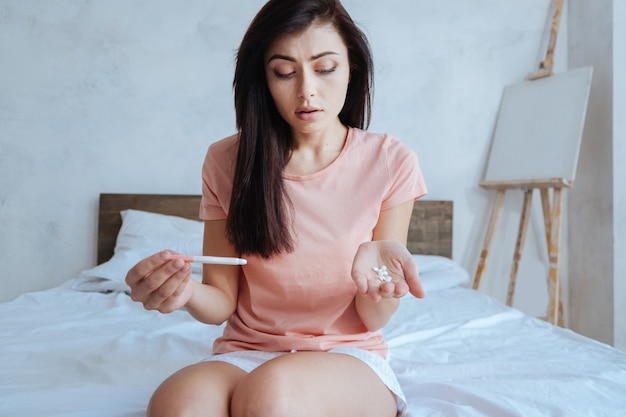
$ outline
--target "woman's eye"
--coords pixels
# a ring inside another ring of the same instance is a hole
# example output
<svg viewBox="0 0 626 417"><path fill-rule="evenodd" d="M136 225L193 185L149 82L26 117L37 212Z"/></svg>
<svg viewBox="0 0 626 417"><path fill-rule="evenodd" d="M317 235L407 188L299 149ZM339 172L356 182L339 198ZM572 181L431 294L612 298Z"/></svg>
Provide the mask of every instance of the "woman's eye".
<svg viewBox="0 0 626 417"><path fill-rule="evenodd" d="M282 79L286 79L291 78L294 74L295 76L295 71L293 71L288 73L276 71L274 71L274 74L277 78Z"/></svg>
<svg viewBox="0 0 626 417"><path fill-rule="evenodd" d="M281 79L288 79L292 78L296 75L296 71L292 71L288 72L284 71L274 70L273 73L276 78ZM331 66L333 67L321 68L316 70L317 73L322 75L327 74L333 73L338 68L335 66Z"/></svg>
<svg viewBox="0 0 626 417"><path fill-rule="evenodd" d="M334 66L332 67L318 70L318 73L324 74L328 74L334 72L336 70L336 66Z"/></svg>

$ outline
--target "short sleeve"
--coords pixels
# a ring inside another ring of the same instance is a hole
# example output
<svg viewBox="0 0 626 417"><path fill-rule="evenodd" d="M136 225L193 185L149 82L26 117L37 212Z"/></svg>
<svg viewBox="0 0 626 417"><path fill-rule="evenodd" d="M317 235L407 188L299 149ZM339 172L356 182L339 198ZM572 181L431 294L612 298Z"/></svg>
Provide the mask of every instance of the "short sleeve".
<svg viewBox="0 0 626 417"><path fill-rule="evenodd" d="M202 195L199 213L200 220L221 220L227 218L232 188L236 159L237 140L235 136L230 137L214 143L208 149L202 168Z"/></svg>
<svg viewBox="0 0 626 417"><path fill-rule="evenodd" d="M381 209L388 209L399 205L410 200L415 200L424 196L428 191L420 168L417 154L407 146L395 138L391 138L387 143L387 169L389 177L389 188L386 196L384 197Z"/></svg>

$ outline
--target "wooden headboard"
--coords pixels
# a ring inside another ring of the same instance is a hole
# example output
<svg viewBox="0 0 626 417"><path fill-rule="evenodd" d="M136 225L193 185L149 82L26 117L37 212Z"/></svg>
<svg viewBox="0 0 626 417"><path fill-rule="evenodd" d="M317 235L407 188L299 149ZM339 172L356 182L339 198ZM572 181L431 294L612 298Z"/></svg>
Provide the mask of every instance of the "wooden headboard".
<svg viewBox="0 0 626 417"><path fill-rule="evenodd" d="M99 265L112 257L118 233L122 223L120 212L126 209L133 209L178 216L190 219L199 220L198 216L200 201L200 195L168 195L146 194L101 194L99 202L97 261ZM407 247L413 253L436 255L452 258L452 231L453 205L452 201L440 201L418 200L415 204L410 224Z"/></svg>

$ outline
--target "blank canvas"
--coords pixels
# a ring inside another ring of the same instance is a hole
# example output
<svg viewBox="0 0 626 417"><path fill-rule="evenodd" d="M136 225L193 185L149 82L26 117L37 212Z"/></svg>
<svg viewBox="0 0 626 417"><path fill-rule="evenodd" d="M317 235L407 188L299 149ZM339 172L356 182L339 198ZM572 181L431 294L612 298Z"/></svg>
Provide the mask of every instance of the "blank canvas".
<svg viewBox="0 0 626 417"><path fill-rule="evenodd" d="M570 183L574 181L588 100L592 73L592 67L584 67L532 81L511 85L505 88L495 130L484 182L535 181L554 179L563 179Z"/></svg>

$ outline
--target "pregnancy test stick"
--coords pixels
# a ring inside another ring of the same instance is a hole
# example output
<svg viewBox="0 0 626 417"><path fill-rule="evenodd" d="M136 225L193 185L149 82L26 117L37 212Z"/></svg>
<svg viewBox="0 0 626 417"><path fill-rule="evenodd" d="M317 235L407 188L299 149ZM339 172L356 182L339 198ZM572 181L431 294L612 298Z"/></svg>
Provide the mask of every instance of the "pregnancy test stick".
<svg viewBox="0 0 626 417"><path fill-rule="evenodd" d="M172 255L172 259L180 259L186 262L193 262L213 264L232 265L247 265L247 260L239 258L229 257L200 256L174 255Z"/></svg>

